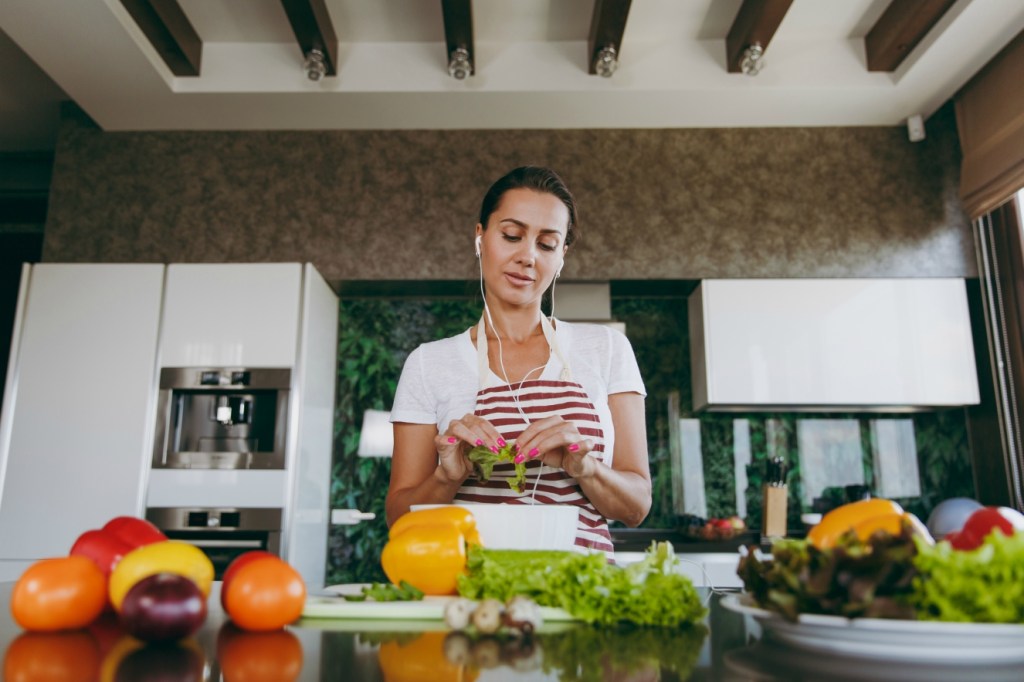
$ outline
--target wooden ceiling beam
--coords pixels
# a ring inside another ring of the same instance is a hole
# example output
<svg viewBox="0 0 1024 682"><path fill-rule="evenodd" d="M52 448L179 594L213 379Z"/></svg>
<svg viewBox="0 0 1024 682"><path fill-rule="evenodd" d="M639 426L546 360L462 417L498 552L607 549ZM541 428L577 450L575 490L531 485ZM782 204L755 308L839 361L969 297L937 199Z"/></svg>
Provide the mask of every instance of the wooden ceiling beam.
<svg viewBox="0 0 1024 682"><path fill-rule="evenodd" d="M121 0L122 4L175 76L198 76L200 72L202 52L202 42L176 0Z"/></svg>
<svg viewBox="0 0 1024 682"><path fill-rule="evenodd" d="M313 49L319 50L325 56L326 75L335 76L337 72L338 56L338 39L328 12L325 0L280 0L284 9L304 57Z"/></svg>
<svg viewBox="0 0 1024 682"><path fill-rule="evenodd" d="M472 14L472 0L441 0L446 44L446 63L450 58L453 51L459 48L465 49L469 54L470 75L475 74L475 53Z"/></svg>
<svg viewBox="0 0 1024 682"><path fill-rule="evenodd" d="M877 72L890 72L896 69L957 0L893 0L865 37L865 45L868 71Z"/></svg>
<svg viewBox="0 0 1024 682"><path fill-rule="evenodd" d="M597 73L595 66L600 51L609 45L614 48L617 56L621 55L621 45L632 0L595 0L594 7L588 40L588 71L591 75Z"/></svg>
<svg viewBox="0 0 1024 682"><path fill-rule="evenodd" d="M733 73L740 72L745 50L757 42L765 52L793 1L794 0L744 0L730 29L726 39L727 59L727 71Z"/></svg>

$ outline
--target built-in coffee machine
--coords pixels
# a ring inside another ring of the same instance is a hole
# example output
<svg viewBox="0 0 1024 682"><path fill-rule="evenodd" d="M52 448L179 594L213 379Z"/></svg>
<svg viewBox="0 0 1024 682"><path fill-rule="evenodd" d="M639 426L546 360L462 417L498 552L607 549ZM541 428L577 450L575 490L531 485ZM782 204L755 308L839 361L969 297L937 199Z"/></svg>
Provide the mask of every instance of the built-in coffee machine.
<svg viewBox="0 0 1024 682"><path fill-rule="evenodd" d="M280 554L285 496L281 485L272 485L263 495L258 492L268 479L232 476L228 471L279 471L278 477L282 482L286 461L291 370L275 368L162 368L160 375L152 470L190 470L189 479L178 479L184 493L173 506L147 506L146 517L171 538L188 541L203 550L213 561L217 579L235 556L256 549ZM245 488L252 498L249 503L267 506L242 506L236 488Z"/></svg>
<svg viewBox="0 0 1024 682"><path fill-rule="evenodd" d="M283 469L285 464L288 406L291 373L289 369L203 368L165 368L161 370L152 467L158 468L233 469Z"/></svg>

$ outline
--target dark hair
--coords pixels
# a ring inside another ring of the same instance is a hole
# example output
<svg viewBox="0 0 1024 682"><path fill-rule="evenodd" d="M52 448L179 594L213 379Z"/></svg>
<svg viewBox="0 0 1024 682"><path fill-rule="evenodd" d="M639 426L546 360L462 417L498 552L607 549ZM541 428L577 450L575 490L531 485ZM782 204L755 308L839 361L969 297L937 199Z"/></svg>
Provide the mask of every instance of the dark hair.
<svg viewBox="0 0 1024 682"><path fill-rule="evenodd" d="M575 199L563 180L556 172L548 168L533 166L524 166L512 170L495 182L489 189L482 202L479 223L486 229L489 218L499 204L502 197L507 191L517 189L528 189L553 195L561 201L568 209L569 217L565 242L566 247L570 245L578 238L577 211Z"/></svg>

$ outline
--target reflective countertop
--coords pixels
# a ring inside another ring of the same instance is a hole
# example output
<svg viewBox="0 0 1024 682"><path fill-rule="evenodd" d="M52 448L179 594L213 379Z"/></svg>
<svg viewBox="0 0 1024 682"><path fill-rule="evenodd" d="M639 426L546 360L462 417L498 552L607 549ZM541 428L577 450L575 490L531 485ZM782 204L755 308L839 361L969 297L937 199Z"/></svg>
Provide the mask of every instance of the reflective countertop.
<svg viewBox="0 0 1024 682"><path fill-rule="evenodd" d="M1024 679L1024 672L1013 667L982 669L953 666L906 665L805 653L762 639L759 625L748 617L726 609L720 603L720 595L698 587L710 606L704 623L681 629L629 628L598 628L575 623L550 623L529 639L478 637L447 631L439 621L304 619L285 629L267 633L244 632L234 627L219 608L218 583L210 597L208 620L193 638L171 645L144 645L123 634L109 614L85 630L49 634L22 632L10 617L10 593L13 583L0 583L0 641L5 682L69 680L196 682L309 681L384 681L431 680L469 682L476 680L534 680L635 682L659 680L926 680L936 682L969 679L973 682Z"/></svg>

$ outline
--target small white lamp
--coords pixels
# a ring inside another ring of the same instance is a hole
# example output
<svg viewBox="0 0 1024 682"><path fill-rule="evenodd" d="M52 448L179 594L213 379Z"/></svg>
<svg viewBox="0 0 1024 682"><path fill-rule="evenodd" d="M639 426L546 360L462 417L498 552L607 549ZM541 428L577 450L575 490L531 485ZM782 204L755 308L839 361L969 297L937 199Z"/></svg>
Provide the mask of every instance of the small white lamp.
<svg viewBox="0 0 1024 682"><path fill-rule="evenodd" d="M389 419L390 413L386 411L368 409L364 413L363 421L357 453L359 457L391 457L393 449L393 430Z"/></svg>

